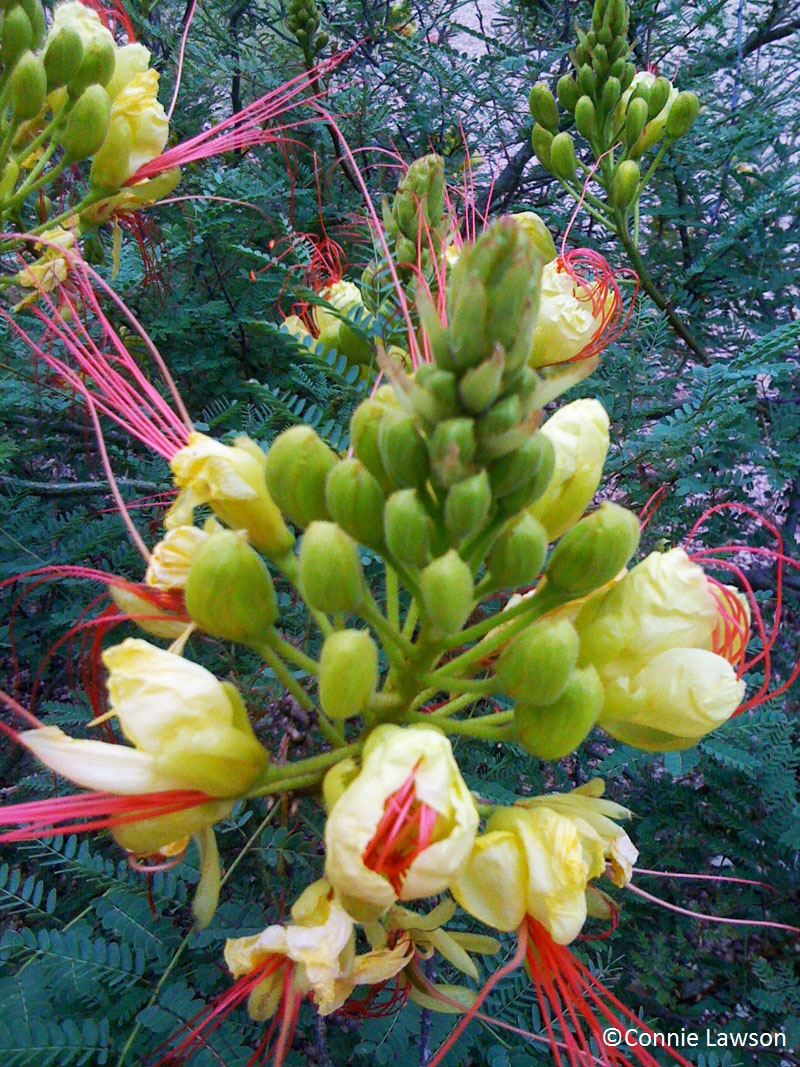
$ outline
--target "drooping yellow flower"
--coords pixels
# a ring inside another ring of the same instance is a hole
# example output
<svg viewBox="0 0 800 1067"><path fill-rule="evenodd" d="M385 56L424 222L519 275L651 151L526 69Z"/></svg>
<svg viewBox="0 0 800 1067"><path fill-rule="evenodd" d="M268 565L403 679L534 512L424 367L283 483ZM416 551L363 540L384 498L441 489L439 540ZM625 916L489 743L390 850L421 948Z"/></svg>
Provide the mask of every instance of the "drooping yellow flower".
<svg viewBox="0 0 800 1067"><path fill-rule="evenodd" d="M550 541L557 539L580 519L598 488L610 443L608 415L600 402L594 399L581 399L565 405L553 414L541 427L541 431L550 441L555 451L555 464L553 474L543 494L528 510L545 527Z"/></svg>
<svg viewBox="0 0 800 1067"><path fill-rule="evenodd" d="M37 259L20 270L14 277L15 283L25 288L30 288L35 290L15 307L15 311L20 309L36 299L40 292L50 293L68 278L70 267L69 260L66 254L76 249L76 241L75 230L68 223L66 228L59 225L45 231L42 235L47 244L37 244L37 249L42 249L42 255ZM70 220L73 226L77 223L77 216Z"/></svg>
<svg viewBox="0 0 800 1067"><path fill-rule="evenodd" d="M164 538L154 546L145 575L145 582L151 587L164 590L181 589L185 588L194 553L212 535L205 529L189 525L180 525L168 531Z"/></svg>
<svg viewBox="0 0 800 1067"><path fill-rule="evenodd" d="M165 111L157 99L159 74L151 68L134 75L118 92L112 103L109 128L105 140L93 159L90 174L92 187L112 191L120 190L136 171L161 153L168 139L169 125Z"/></svg>
<svg viewBox="0 0 800 1067"><path fill-rule="evenodd" d="M540 367L563 363L578 356L592 341L603 323L608 308L604 303L598 306L591 293L558 259L554 259L543 266L541 284L539 311L534 332L530 366ZM607 295L606 301L613 301L613 296Z"/></svg>
<svg viewBox="0 0 800 1067"><path fill-rule="evenodd" d="M579 662L596 666L605 690L605 702L598 723L616 738L646 749L660 751L688 747L729 718L741 702L745 688L735 669L749 635L749 610L743 598L711 581L681 548L664 553L653 553L616 583L586 602L574 621L581 643Z"/></svg>
<svg viewBox="0 0 800 1067"><path fill-rule="evenodd" d="M166 517L165 525L171 529L191 522L194 507L208 503L220 519L233 529L245 529L252 544L272 559L280 559L291 549L294 539L267 489L265 478L266 457L262 449L247 437L238 437L232 446L225 445L197 432L190 434L188 445L176 453L170 463L176 485L181 492Z"/></svg>
<svg viewBox="0 0 800 1067"><path fill-rule="evenodd" d="M326 875L339 894L345 907L359 920L378 918L398 899L409 900L441 893L469 855L478 826L478 813L454 759L449 740L435 728L382 726L372 732L364 749L362 771L342 793L330 811L326 825Z"/></svg>
<svg viewBox="0 0 800 1067"><path fill-rule="evenodd" d="M140 43L131 43L115 49L115 66L111 79L105 86L112 103L123 88L130 83L135 76L144 73L148 70L151 56L150 51Z"/></svg>

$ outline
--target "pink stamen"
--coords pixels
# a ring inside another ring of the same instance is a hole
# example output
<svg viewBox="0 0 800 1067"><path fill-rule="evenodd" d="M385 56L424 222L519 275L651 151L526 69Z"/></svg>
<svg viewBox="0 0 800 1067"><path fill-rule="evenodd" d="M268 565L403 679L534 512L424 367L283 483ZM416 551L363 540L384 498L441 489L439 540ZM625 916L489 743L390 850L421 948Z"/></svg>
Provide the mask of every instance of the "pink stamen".
<svg viewBox="0 0 800 1067"><path fill-rule="evenodd" d="M177 101L181 85L185 53L188 35L197 7L197 0L192 0L190 5L184 16L184 24L180 42L174 88L170 105L167 114L167 119L171 120Z"/></svg>
<svg viewBox="0 0 800 1067"><path fill-rule="evenodd" d="M415 795L415 767L402 786L386 799L383 815L362 857L365 866L387 878L398 897L413 861L431 844L438 813Z"/></svg>
<svg viewBox="0 0 800 1067"><path fill-rule="evenodd" d="M738 919L702 914L674 905L643 890L629 883L624 887L637 895L668 910L702 922L762 928L768 928L784 930L795 933L800 933L800 927L763 920L752 920Z"/></svg>

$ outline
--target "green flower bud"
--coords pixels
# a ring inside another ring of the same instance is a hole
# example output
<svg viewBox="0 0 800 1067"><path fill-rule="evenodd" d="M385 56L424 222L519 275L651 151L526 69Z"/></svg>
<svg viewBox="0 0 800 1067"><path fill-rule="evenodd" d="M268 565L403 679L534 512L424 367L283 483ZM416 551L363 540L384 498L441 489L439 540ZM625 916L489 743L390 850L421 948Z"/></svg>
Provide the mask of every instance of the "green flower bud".
<svg viewBox="0 0 800 1067"><path fill-rule="evenodd" d="M595 96L597 89L597 77L594 69L585 62L580 68L578 72L578 84L583 94L591 97Z"/></svg>
<svg viewBox="0 0 800 1067"><path fill-rule="evenodd" d="M514 710L514 725L519 742L529 753L542 759L557 760L571 754L586 737L599 717L603 706L604 694L600 678L593 667L573 671L562 693L554 702L546 706L517 705Z"/></svg>
<svg viewBox="0 0 800 1067"><path fill-rule="evenodd" d="M450 549L447 553L439 557L422 570L419 578L425 613L436 635L451 635L459 632L471 613L474 601L474 586L471 570L454 549Z"/></svg>
<svg viewBox="0 0 800 1067"><path fill-rule="evenodd" d="M43 109L47 88L46 76L41 60L30 51L26 51L20 58L12 71L7 88L7 99L11 106L16 121L20 122L35 118Z"/></svg>
<svg viewBox="0 0 800 1067"><path fill-rule="evenodd" d="M665 77L657 77L650 88L648 104L648 121L652 120L661 112L668 102L672 91L672 83Z"/></svg>
<svg viewBox="0 0 800 1067"><path fill-rule="evenodd" d="M415 251L418 240L427 241L426 231L440 229L443 223L444 205L444 160L436 154L429 154L412 162L399 184L392 210L395 221L404 235L412 241ZM415 262L415 255L410 261Z"/></svg>
<svg viewBox="0 0 800 1067"><path fill-rule="evenodd" d="M553 238L544 221L539 215L531 211L514 212L511 216L530 238L536 250L543 258L546 264L557 257L557 252Z"/></svg>
<svg viewBox="0 0 800 1067"><path fill-rule="evenodd" d="M83 55L83 46L80 36L76 30L71 27L64 26L49 40L44 56L44 66L47 79L47 91L51 92L67 84L79 69Z"/></svg>
<svg viewBox="0 0 800 1067"><path fill-rule="evenodd" d="M385 496L378 482L358 459L349 459L341 462L330 471L325 488L325 499L330 514L334 521L354 539L373 549L379 549L383 542L383 512L385 505Z"/></svg>
<svg viewBox="0 0 800 1067"><path fill-rule="evenodd" d="M352 417L350 427L350 437L355 455L377 480L386 493L392 488L381 458L378 441L380 421L388 410L397 409L398 405L392 389L388 386L380 389L371 397L359 404Z"/></svg>
<svg viewBox="0 0 800 1067"><path fill-rule="evenodd" d="M75 104L70 113L62 139L62 145L68 162L75 162L92 157L105 140L109 125L111 102L105 89L97 84L88 87Z"/></svg>
<svg viewBox="0 0 800 1067"><path fill-rule="evenodd" d="M596 131L596 113L594 104L591 98L586 95L582 95L576 105L575 116L575 121L578 131L590 141L594 138Z"/></svg>
<svg viewBox="0 0 800 1067"><path fill-rule="evenodd" d="M573 114L581 93L572 75L566 73L558 80L557 87L557 92L558 100L562 107Z"/></svg>
<svg viewBox="0 0 800 1067"><path fill-rule="evenodd" d="M302 425L289 428L278 436L267 451L265 473L267 487L271 496L285 516L298 527L305 528L314 520L326 520L331 517L326 504L326 482L329 474L339 461L337 456L310 426Z"/></svg>
<svg viewBox="0 0 800 1067"><path fill-rule="evenodd" d="M19 175L19 165L12 159L7 162L0 178L0 204L10 196L16 186Z"/></svg>
<svg viewBox="0 0 800 1067"><path fill-rule="evenodd" d="M391 554L402 563L419 568L424 567L431 559L431 540L434 530L433 524L415 489L407 489L395 492L387 500L384 515L384 533L387 546Z"/></svg>
<svg viewBox="0 0 800 1067"><path fill-rule="evenodd" d="M551 169L555 176L569 182L574 178L577 168L577 163L574 146L573 137L565 130L554 138L551 147Z"/></svg>
<svg viewBox="0 0 800 1067"><path fill-rule="evenodd" d="M331 634L324 640L319 663L319 696L321 709L330 718L338 721L363 713L377 687L379 675L378 668L378 649L369 634L365 630L345 629Z"/></svg>
<svg viewBox="0 0 800 1067"><path fill-rule="evenodd" d="M415 409L428 422L435 423L452 417L460 411L457 378L452 372L440 369L436 364L424 363L417 369L414 380L424 397L412 391L411 402Z"/></svg>
<svg viewBox="0 0 800 1067"><path fill-rule="evenodd" d="M607 48L614 42L614 37L613 32L608 25L603 25L598 32L598 42Z"/></svg>
<svg viewBox="0 0 800 1067"><path fill-rule="evenodd" d="M648 110L648 105L646 101L639 97L630 100L627 108L625 128L625 139L627 144L632 146L635 145L641 135L647 120Z"/></svg>
<svg viewBox="0 0 800 1067"><path fill-rule="evenodd" d="M350 612L355 611L364 599L365 584L356 542L334 523L314 520L307 529L300 544L300 584L305 599L310 606L326 613Z"/></svg>
<svg viewBox="0 0 800 1067"><path fill-rule="evenodd" d="M607 70L609 63L608 52L606 46L600 41L594 49L592 64L593 69L600 79Z"/></svg>
<svg viewBox="0 0 800 1067"><path fill-rule="evenodd" d="M696 119L700 105L698 97L693 92L679 92L677 96L673 102L667 117L665 131L667 136L673 139L678 139L686 134Z"/></svg>
<svg viewBox="0 0 800 1067"><path fill-rule="evenodd" d="M633 63L627 62L624 67L624 71L620 79L623 92L627 90L631 85L636 73L636 69Z"/></svg>
<svg viewBox="0 0 800 1067"><path fill-rule="evenodd" d="M87 87L92 84L98 84L104 86L111 80L116 65L115 49L112 41L96 38L84 47L83 56L77 73L68 84L69 94L73 99L80 96Z"/></svg>
<svg viewBox="0 0 800 1067"><path fill-rule="evenodd" d="M452 543L457 545L481 531L487 523L492 502L492 495L487 472L482 471L457 483L449 489L444 506L444 517L445 527Z"/></svg>
<svg viewBox="0 0 800 1067"><path fill-rule="evenodd" d="M32 47L35 48L40 44L44 37L46 26L44 10L40 0L20 0L20 3L28 18L32 29Z"/></svg>
<svg viewBox="0 0 800 1067"><path fill-rule="evenodd" d="M618 103L621 93L621 85L619 79L615 77L609 77L604 86L601 97L601 104L603 111L607 114L611 113Z"/></svg>
<svg viewBox="0 0 800 1067"><path fill-rule="evenodd" d="M536 122L554 134L558 132L558 111L555 99L549 88L541 82L537 82L532 88L529 95L529 108L532 116Z"/></svg>
<svg viewBox="0 0 800 1067"><path fill-rule="evenodd" d="M25 51L30 48L33 42L33 31L29 20L23 9L19 6L14 6L6 14L2 22L0 37L0 62L8 72Z"/></svg>
<svg viewBox="0 0 800 1067"><path fill-rule="evenodd" d="M430 465L426 444L420 433L414 416L400 410L389 410L383 417L379 425L378 444L380 456L384 469L394 485L403 488L412 488L424 484L429 475Z"/></svg>
<svg viewBox="0 0 800 1067"><path fill-rule="evenodd" d="M626 0L609 0L609 3L607 15L608 23L615 36L621 37L627 34L629 18L629 11Z"/></svg>
<svg viewBox="0 0 800 1067"><path fill-rule="evenodd" d="M635 514L615 504L604 502L599 509L581 520L565 534L552 553L545 572L548 582L557 589L574 597L583 596L612 580L626 565L637 549L639 538L639 521Z"/></svg>
<svg viewBox="0 0 800 1067"><path fill-rule="evenodd" d="M502 349L497 348L489 359L465 372L458 386L459 395L465 408L473 414L480 414L492 405L497 399L502 389L505 361Z"/></svg>
<svg viewBox="0 0 800 1067"><path fill-rule="evenodd" d="M535 154L538 160L544 169L548 171L552 171L551 149L554 138L550 132L540 125L535 124L532 134L532 142Z"/></svg>
<svg viewBox="0 0 800 1067"><path fill-rule="evenodd" d="M503 589L517 589L533 584L540 574L546 557L548 542L546 532L540 522L528 513L524 513L503 528L487 559L487 569L491 577L491 589L495 591Z"/></svg>
<svg viewBox="0 0 800 1067"><path fill-rule="evenodd" d="M538 444L538 464L532 468L526 481L516 489L500 498L498 502L498 515L512 517L520 512L524 508L530 507L542 496L553 476L555 460L555 454L545 437ZM537 438L544 436L537 433Z"/></svg>
<svg viewBox="0 0 800 1067"><path fill-rule="evenodd" d="M634 199L638 188L640 177L640 167L634 160L625 160L620 163L616 169L613 177L610 200L613 206L622 210L627 209Z"/></svg>
<svg viewBox="0 0 800 1067"><path fill-rule="evenodd" d="M550 441L542 433L535 433L520 448L494 461L489 467L489 478L494 498L498 499L513 493L528 482L543 468L548 480L554 465L554 450Z"/></svg>
<svg viewBox="0 0 800 1067"><path fill-rule="evenodd" d="M429 442L429 448L432 470L443 486L451 486L460 481L471 473L471 465L475 457L476 445L474 421L468 418L457 418L444 421L437 426Z"/></svg>
<svg viewBox="0 0 800 1067"><path fill-rule="evenodd" d="M504 397L493 405L491 409L478 419L476 425L476 431L479 447L482 453L487 449L492 450L492 442L497 438L516 428L521 420L523 406L520 398L515 392Z"/></svg>
<svg viewBox="0 0 800 1067"><path fill-rule="evenodd" d="M609 72L610 76L618 80L621 80L624 76L626 64L625 58L622 56L616 59L612 65ZM622 85L620 81L620 88L622 88Z"/></svg>
<svg viewBox="0 0 800 1067"><path fill-rule="evenodd" d="M201 630L223 640L250 643L263 638L276 621L278 614L277 600L271 577L262 559L249 544L245 531L218 531L200 544L192 555L185 591L186 611Z"/></svg>
<svg viewBox="0 0 800 1067"><path fill-rule="evenodd" d="M516 701L536 706L550 704L561 695L576 664L579 651L579 637L573 625L566 619L547 620L542 619L529 626L506 647L498 659L495 669L504 693Z"/></svg>

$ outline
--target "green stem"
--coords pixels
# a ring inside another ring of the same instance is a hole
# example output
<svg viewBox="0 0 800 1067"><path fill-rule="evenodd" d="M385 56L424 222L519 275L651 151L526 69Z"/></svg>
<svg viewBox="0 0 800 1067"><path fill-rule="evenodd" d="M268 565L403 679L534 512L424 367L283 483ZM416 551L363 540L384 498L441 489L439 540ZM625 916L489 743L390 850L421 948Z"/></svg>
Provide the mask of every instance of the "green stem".
<svg viewBox="0 0 800 1067"><path fill-rule="evenodd" d="M335 750L294 762L288 765L279 767L272 765L268 768L262 784L256 786L249 792L248 797L267 795L276 792L285 792L295 787L299 788L298 781L303 787L318 782L327 770L347 757L359 755L365 741L360 740Z"/></svg>
<svg viewBox="0 0 800 1067"><path fill-rule="evenodd" d="M297 700L299 705L316 716L318 730L328 742L340 748L346 744L346 740L339 730L332 725L319 709L308 694L294 677L267 641L250 646L271 666L280 684Z"/></svg>
<svg viewBox="0 0 800 1067"><path fill-rule="evenodd" d="M274 631L266 640L276 653L284 659L291 662L311 676L318 676L320 664Z"/></svg>
<svg viewBox="0 0 800 1067"><path fill-rule="evenodd" d="M397 572L386 562L385 567L386 595L386 615L389 625L399 632L400 628L399 580Z"/></svg>
<svg viewBox="0 0 800 1067"><path fill-rule="evenodd" d="M443 720L475 703L474 693L463 693L445 703L434 711L424 715L424 721L435 722ZM408 710L408 714L413 714L426 700L435 695L436 690L427 690L417 697Z"/></svg>
<svg viewBox="0 0 800 1067"><path fill-rule="evenodd" d="M405 659L414 654L414 646L401 635L387 620L381 613L370 592L366 590L365 601L360 605L358 612L376 631L380 637L391 663L402 670L403 662L398 663L388 645L392 646Z"/></svg>
<svg viewBox="0 0 800 1067"><path fill-rule="evenodd" d="M514 718L514 710L471 719L452 721L448 720L438 724L445 732L490 741L498 740L498 729L511 725ZM420 723L431 722L431 717L423 714L411 713L407 716L409 721Z"/></svg>
<svg viewBox="0 0 800 1067"><path fill-rule="evenodd" d="M291 550L283 556L272 561L280 571L302 596L300 585L299 561ZM330 621L324 613L308 606L309 613L314 620L325 637L329 636L334 629Z"/></svg>
<svg viewBox="0 0 800 1067"><path fill-rule="evenodd" d="M279 810L279 805L275 804L260 823L239 852L222 878L220 884L220 890L224 887L245 857ZM156 1004L164 986L180 960L194 932L194 930L185 936L159 980L147 1004L146 1009L152 1008ZM123 1067L126 1059L134 1044L142 1025L137 1020L126 1042L117 1061L117 1067Z"/></svg>
<svg viewBox="0 0 800 1067"><path fill-rule="evenodd" d="M413 635L416 625L419 620L419 602L415 597L410 603L403 626L402 633L403 638L410 641Z"/></svg>
<svg viewBox="0 0 800 1067"><path fill-rule="evenodd" d="M594 195L572 186L571 184L563 179L559 179L560 183L570 194L577 201L582 201L587 212L605 227L613 230L614 226L606 205L598 198Z"/></svg>
<svg viewBox="0 0 800 1067"><path fill-rule="evenodd" d="M419 678L420 683L428 687L450 692L468 693L474 696L490 695L498 690L499 684L495 677L479 679L450 676L442 671L446 669L442 667L437 673L423 675Z"/></svg>

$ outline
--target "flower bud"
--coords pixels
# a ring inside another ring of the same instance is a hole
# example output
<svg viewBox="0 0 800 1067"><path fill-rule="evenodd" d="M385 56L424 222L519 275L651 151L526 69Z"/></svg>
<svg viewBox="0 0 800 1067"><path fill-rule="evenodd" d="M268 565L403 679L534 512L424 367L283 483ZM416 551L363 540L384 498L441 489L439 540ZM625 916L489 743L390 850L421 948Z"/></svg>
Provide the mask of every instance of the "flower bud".
<svg viewBox="0 0 800 1067"><path fill-rule="evenodd" d="M108 130L111 104L106 90L101 85L90 85L76 102L71 111L62 138L62 144L68 163L77 162L92 157L105 140Z"/></svg>
<svg viewBox="0 0 800 1067"><path fill-rule="evenodd" d="M583 94L589 97L594 97L597 89L597 77L595 71L585 62L580 68L578 72L578 84Z"/></svg>
<svg viewBox="0 0 800 1067"><path fill-rule="evenodd" d="M524 513L504 528L494 545L487 559L487 569L491 577L491 590L517 589L534 583L540 574L547 552L547 538L545 530L539 521L529 514Z"/></svg>
<svg viewBox="0 0 800 1067"><path fill-rule="evenodd" d="M393 484L402 488L411 488L422 485L428 478L430 467L427 447L420 433L414 416L400 410L390 410L382 417L378 430L378 448L383 467Z"/></svg>
<svg viewBox="0 0 800 1067"><path fill-rule="evenodd" d="M556 540L582 516L599 485L610 441L608 417L600 402L590 399L582 399L559 408L542 426L540 434L552 444L555 458L552 476L543 494L530 509L530 513L540 520L546 529L550 541Z"/></svg>
<svg viewBox="0 0 800 1067"><path fill-rule="evenodd" d="M0 176L0 203L10 197L13 191L16 186L20 171L19 164L11 158L6 164Z"/></svg>
<svg viewBox="0 0 800 1067"><path fill-rule="evenodd" d="M49 39L44 56L44 65L47 81L47 89L48 93L65 85L70 81L79 69L83 55L83 45L79 34L73 27L63 26Z"/></svg>
<svg viewBox="0 0 800 1067"><path fill-rule="evenodd" d="M573 76L569 74L565 74L558 80L557 87L557 92L558 100L562 107L569 112L574 114L575 108L581 95Z"/></svg>
<svg viewBox="0 0 800 1067"><path fill-rule="evenodd" d="M597 127L595 106L593 101L588 95L582 95L578 101L575 111L575 119L576 127L581 134L588 140L592 140L595 136Z"/></svg>
<svg viewBox="0 0 800 1067"><path fill-rule="evenodd" d="M546 263L556 258L557 253L552 236L543 219L537 213L530 211L514 212L511 216L529 237L537 251L543 258Z"/></svg>
<svg viewBox="0 0 800 1067"><path fill-rule="evenodd" d="M615 504L604 502L599 509L581 520L566 533L553 551L545 571L548 582L557 590L575 597L583 596L612 580L626 565L637 549L639 538L639 521L635 514Z"/></svg>
<svg viewBox="0 0 800 1067"><path fill-rule="evenodd" d="M553 446L548 438L539 433L535 433L519 448L496 460L490 464L488 471L493 497L497 499L507 496L530 482L534 475L540 476L542 492L553 472L554 462Z"/></svg>
<svg viewBox="0 0 800 1067"><path fill-rule="evenodd" d="M356 760L351 757L346 757L332 767L325 776L322 786L322 797L325 809L328 814L334 805L360 772L360 768Z"/></svg>
<svg viewBox="0 0 800 1067"><path fill-rule="evenodd" d="M383 513L386 501L383 491L378 482L358 459L349 459L339 463L330 471L325 487L325 501L331 517L343 530L357 541L373 549L379 549L383 543Z"/></svg>
<svg viewBox="0 0 800 1067"><path fill-rule="evenodd" d="M0 62L4 67L6 71L10 71L19 58L33 44L33 31L29 20L21 6L14 6L6 14L0 26Z"/></svg>
<svg viewBox="0 0 800 1067"><path fill-rule="evenodd" d="M319 696L321 709L326 715L337 721L361 714L367 706L376 688L378 681L378 652L375 644L366 630L346 629L331 633L324 641L319 662Z"/></svg>
<svg viewBox="0 0 800 1067"><path fill-rule="evenodd" d="M436 635L451 635L459 632L472 611L474 600L474 587L471 570L453 548L423 569L419 578L422 594L424 611Z"/></svg>
<svg viewBox="0 0 800 1067"><path fill-rule="evenodd" d="M433 524L415 489L407 489L395 492L388 498L384 513L384 531L386 544L391 554L402 563L419 568L425 567L431 557L431 540L434 530Z"/></svg>
<svg viewBox="0 0 800 1067"><path fill-rule="evenodd" d="M496 663L496 674L504 692L515 701L534 706L550 704L560 696L576 664L579 650L578 633L567 619L543 619L530 625L505 648Z"/></svg>
<svg viewBox="0 0 800 1067"><path fill-rule="evenodd" d="M592 667L574 670L569 677L564 688L557 698L546 706L519 704L514 708L514 727L520 744L531 754L541 759L554 760L561 759L573 752L586 737L599 717L603 706L604 696L603 688L596 670Z"/></svg>
<svg viewBox="0 0 800 1067"><path fill-rule="evenodd" d="M542 126L555 135L558 131L558 111L556 102L550 89L540 81L532 87L529 97L529 108L534 121Z"/></svg>
<svg viewBox="0 0 800 1067"><path fill-rule="evenodd" d="M631 205L635 198L640 178L640 167L634 160L624 160L617 166L613 178L610 199L613 206L624 211Z"/></svg>
<svg viewBox="0 0 800 1067"><path fill-rule="evenodd" d="M505 364L503 353L500 348L496 348L491 357L477 366L467 370L462 377L458 387L459 396L465 408L473 414L479 414L491 406L497 399L502 389Z"/></svg>
<svg viewBox="0 0 800 1067"><path fill-rule="evenodd" d="M118 123L110 126L100 148L95 152L90 171L90 184L93 189L111 193L122 189L130 174L128 160L132 144L132 134L127 125Z"/></svg>
<svg viewBox="0 0 800 1067"><path fill-rule="evenodd" d="M266 454L265 475L267 487L273 499L285 516L298 527L305 528L313 521L330 519L326 501L326 482L329 474L338 462L338 457L310 426L298 425L283 431L272 444Z"/></svg>
<svg viewBox="0 0 800 1067"><path fill-rule="evenodd" d="M224 640L248 644L263 638L276 621L278 614L277 600L271 578L261 558L249 544L243 531L218 531L200 544L193 553L185 590L185 600L188 614L204 632Z"/></svg>
<svg viewBox="0 0 800 1067"><path fill-rule="evenodd" d="M94 158L90 174L91 185L104 189L120 189L138 169L158 156L164 148L168 139L169 125L165 111L157 99L159 75L155 70L149 69L132 78L118 93L112 103L109 134L104 144Z"/></svg>
<svg viewBox="0 0 800 1067"><path fill-rule="evenodd" d="M457 483L450 488L445 499L444 510L445 527L452 543L457 545L479 533L487 523L492 502L492 493L487 472L482 471Z"/></svg>
<svg viewBox="0 0 800 1067"><path fill-rule="evenodd" d="M20 0L20 3L28 18L32 29L32 48L36 49L43 40L46 26L44 9L40 0Z"/></svg>
<svg viewBox="0 0 800 1067"><path fill-rule="evenodd" d="M603 111L608 114L614 111L621 94L621 85L618 77L609 77L604 86L601 97L601 104Z"/></svg>
<svg viewBox="0 0 800 1067"><path fill-rule="evenodd" d="M693 92L680 92L672 103L666 121L665 131L667 136L673 139L678 139L686 134L696 119L700 106L698 97Z"/></svg>
<svg viewBox="0 0 800 1067"><path fill-rule="evenodd" d="M540 125L536 124L533 129L532 136L532 143L535 154L538 160L544 169L548 171L552 171L552 153L551 151L554 138L550 132Z"/></svg>
<svg viewBox="0 0 800 1067"><path fill-rule="evenodd" d="M474 421L468 418L457 418L444 421L437 426L429 442L430 461L433 472L444 486L450 486L460 481L470 473L470 466L475 458L476 444Z"/></svg>
<svg viewBox="0 0 800 1067"><path fill-rule="evenodd" d="M47 81L43 64L40 59L30 51L26 51L19 59L11 73L6 90L8 102L12 109L15 121L20 122L35 118L43 109L47 88Z"/></svg>
<svg viewBox="0 0 800 1067"><path fill-rule="evenodd" d="M550 147L552 173L557 177L567 181L573 180L577 167L573 137L565 131L555 137Z"/></svg>
<svg viewBox="0 0 800 1067"><path fill-rule="evenodd" d="M414 408L421 417L434 424L457 415L460 409L457 378L452 372L444 370L434 364L424 363L418 367L414 377L415 383L420 389L411 393L411 401Z"/></svg>
<svg viewBox="0 0 800 1067"><path fill-rule="evenodd" d="M636 69L633 63L627 62L624 67L624 70L620 78L621 82L621 86L624 93L632 84L636 73Z"/></svg>
<svg viewBox="0 0 800 1067"><path fill-rule="evenodd" d="M629 145L635 145L641 135L647 120L648 110L648 106L647 102L640 98L635 98L629 102L626 113L625 134L626 143Z"/></svg>
<svg viewBox="0 0 800 1067"><path fill-rule="evenodd" d="M83 40L83 55L76 74L71 78L68 84L69 95L74 99L80 96L89 85L96 84L104 86L109 82L114 72L115 58L115 47L113 41L99 38L87 42Z"/></svg>
<svg viewBox="0 0 800 1067"><path fill-rule="evenodd" d="M391 387L384 387L358 405L352 417L350 427L350 437L355 455L379 483L385 493L392 487L381 457L379 447L379 425L385 413L391 409L397 409L398 405Z"/></svg>
<svg viewBox="0 0 800 1067"><path fill-rule="evenodd" d="M310 606L326 613L351 612L356 610L364 599L364 578L356 542L333 522L315 521L310 524L303 537L300 548L300 576L303 595Z"/></svg>
<svg viewBox="0 0 800 1067"><path fill-rule="evenodd" d="M649 121L656 117L663 109L667 104L671 94L672 88L671 82L666 77L657 77L651 86L648 102L648 110L647 119Z"/></svg>

